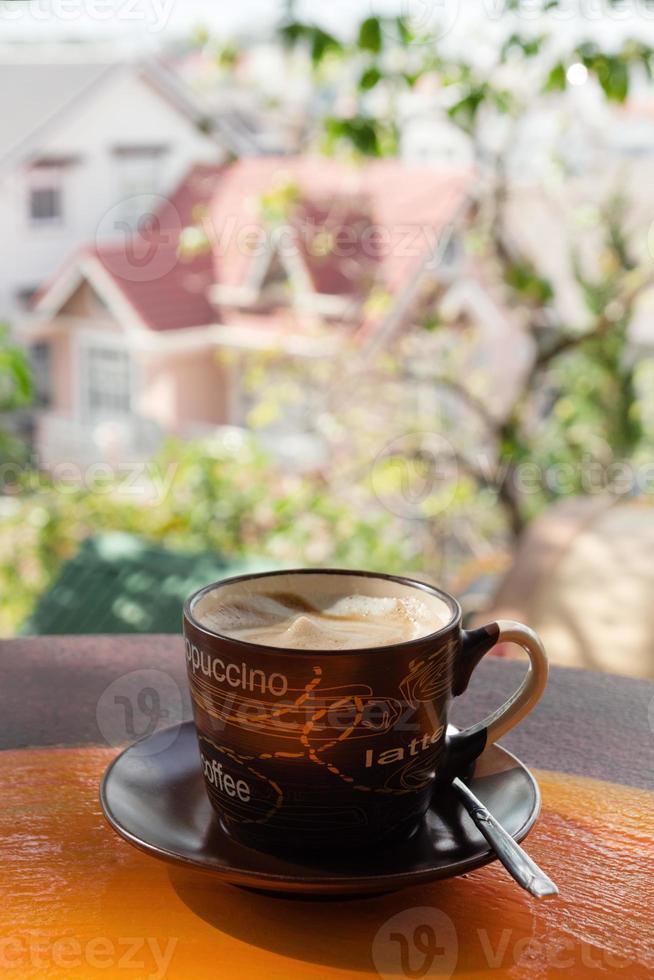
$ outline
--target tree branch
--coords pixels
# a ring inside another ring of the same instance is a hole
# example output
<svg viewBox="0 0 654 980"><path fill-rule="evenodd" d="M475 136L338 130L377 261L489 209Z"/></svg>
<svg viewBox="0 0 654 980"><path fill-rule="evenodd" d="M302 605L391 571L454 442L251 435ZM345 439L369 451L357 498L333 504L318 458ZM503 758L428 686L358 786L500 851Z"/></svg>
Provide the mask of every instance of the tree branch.
<svg viewBox="0 0 654 980"><path fill-rule="evenodd" d="M452 391L466 406L472 410L483 423L489 433L497 440L501 426L501 420L495 417L489 410L483 401L475 395L459 381L443 376L425 378L416 374L409 369L401 373L402 380L413 382L419 381Z"/></svg>
<svg viewBox="0 0 654 980"><path fill-rule="evenodd" d="M605 310L597 319L592 329L578 334L567 334L561 337L553 346L541 351L535 360L529 376L530 381L549 366L551 362L561 355L582 345L588 341L604 334L615 325L615 319L609 316ZM650 277L643 279L622 296L617 299L624 307L625 312L630 311L639 295L648 288L654 286L654 280Z"/></svg>

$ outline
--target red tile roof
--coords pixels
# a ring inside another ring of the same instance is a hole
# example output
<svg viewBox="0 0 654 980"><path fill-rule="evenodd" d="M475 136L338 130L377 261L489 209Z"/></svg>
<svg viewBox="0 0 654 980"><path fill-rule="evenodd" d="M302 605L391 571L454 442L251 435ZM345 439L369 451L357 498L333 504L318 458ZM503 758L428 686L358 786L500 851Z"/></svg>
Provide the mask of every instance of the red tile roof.
<svg viewBox="0 0 654 980"><path fill-rule="evenodd" d="M234 324L244 315L255 314L251 322L278 324L280 314L287 325L293 321L302 333L301 315L286 308L266 314L226 307L219 310L208 300L210 285L247 286L257 251L283 229L282 246L300 257L314 292L349 299L348 314L341 319L369 330L375 317L381 319L387 307L374 315L364 305L372 290L394 297L404 290L437 247L441 235L453 221L465 197L470 176L461 170L409 168L397 161L373 161L358 166L317 157L276 158L264 157L243 159L229 166L195 165L163 207L141 225L132 239L99 243L81 253L98 259L126 300L151 330L164 331L225 321ZM179 235L184 227L202 224L212 244L210 249L189 259L179 254ZM278 188L292 189L290 205L275 225L264 221L261 198Z"/></svg>
<svg viewBox="0 0 654 980"><path fill-rule="evenodd" d="M146 252L139 249L139 239L134 245L134 253L128 255L123 244L90 249L86 252L97 257L142 321L152 330L164 331L209 324L215 320L213 309L207 298L212 279L211 262L208 256L187 259L178 255L176 245L165 241L152 245L152 238L147 237L147 246L157 250L150 262L140 265L139 253L145 259Z"/></svg>
<svg viewBox="0 0 654 980"><path fill-rule="evenodd" d="M410 168L395 160L368 162L360 166L316 157L276 158L264 157L243 159L228 169L216 190L210 208L210 231L214 244L214 274L216 283L233 286L246 285L254 256L275 233L262 216L262 198L276 188L293 188L296 196L285 223L293 230L293 237L283 239L284 247L294 248L302 257L316 292L366 298L372 285L393 295L403 289L434 248L465 197L470 176L461 170Z"/></svg>
<svg viewBox="0 0 654 980"><path fill-rule="evenodd" d="M99 244L86 252L96 256L142 320L153 330L162 331L205 325L215 321L215 313L208 299L208 291L212 281L212 258L208 251L189 259L178 253L179 237L182 229L198 221L198 211L210 200L223 171L221 166L195 165L165 204L149 220L141 221L138 230L131 240L124 239L119 242Z"/></svg>

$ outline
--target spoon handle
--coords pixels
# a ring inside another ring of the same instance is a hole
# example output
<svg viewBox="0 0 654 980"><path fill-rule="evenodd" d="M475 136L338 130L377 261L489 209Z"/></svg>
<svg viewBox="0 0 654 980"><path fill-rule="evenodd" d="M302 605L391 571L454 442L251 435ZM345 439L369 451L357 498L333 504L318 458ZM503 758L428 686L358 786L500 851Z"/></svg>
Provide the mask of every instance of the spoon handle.
<svg viewBox="0 0 654 980"><path fill-rule="evenodd" d="M493 816L462 780L456 777L452 784L461 802L503 865L520 885L537 898L541 898L560 893L558 888Z"/></svg>

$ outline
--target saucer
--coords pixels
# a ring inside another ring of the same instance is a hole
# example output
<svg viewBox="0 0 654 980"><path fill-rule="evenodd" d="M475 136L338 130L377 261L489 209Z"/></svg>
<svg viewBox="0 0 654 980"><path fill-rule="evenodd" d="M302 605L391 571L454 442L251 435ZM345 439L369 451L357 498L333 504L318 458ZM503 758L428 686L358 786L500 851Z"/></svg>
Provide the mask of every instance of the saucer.
<svg viewBox="0 0 654 980"><path fill-rule="evenodd" d="M106 819L120 836L148 854L179 865L208 872L226 882L267 892L324 895L376 894L463 874L497 859L452 792L441 791L438 810L431 808L420 830L408 840L354 856L338 857L269 855L233 840L224 830L211 807L203 785L195 730L192 721L158 732L125 749L106 770L99 797ZM471 789L518 842L531 830L540 810L540 794L533 776L517 758L496 744L481 754L467 780Z"/></svg>

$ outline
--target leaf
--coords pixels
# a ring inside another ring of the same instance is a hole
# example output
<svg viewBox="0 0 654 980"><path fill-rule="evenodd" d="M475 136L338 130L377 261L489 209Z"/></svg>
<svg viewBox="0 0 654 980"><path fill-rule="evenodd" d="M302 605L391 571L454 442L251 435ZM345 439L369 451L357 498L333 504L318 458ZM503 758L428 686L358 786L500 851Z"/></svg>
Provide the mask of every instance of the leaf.
<svg viewBox="0 0 654 980"><path fill-rule="evenodd" d="M332 35L317 27L313 27L310 32L311 42L311 57L314 65L318 65L329 52L342 52L343 46L339 40Z"/></svg>
<svg viewBox="0 0 654 980"><path fill-rule="evenodd" d="M215 62L219 68L227 70L234 68L238 62L240 53L238 48L235 44L227 43L220 48L215 57Z"/></svg>
<svg viewBox="0 0 654 980"><path fill-rule="evenodd" d="M506 114L510 112L514 104L514 101L511 93L505 90L497 90L492 93L494 103L499 112Z"/></svg>
<svg viewBox="0 0 654 980"><path fill-rule="evenodd" d="M377 120L364 116L359 116L347 119L331 117L326 120L325 125L328 137L332 140L346 140L363 155L377 157L382 155L380 133L377 128L381 125Z"/></svg>
<svg viewBox="0 0 654 980"><path fill-rule="evenodd" d="M501 61L505 61L509 53L517 48L525 57L530 58L536 56L540 51L544 40L544 36L530 37L524 37L514 32L502 45L500 55Z"/></svg>
<svg viewBox="0 0 654 980"><path fill-rule="evenodd" d="M605 61L605 63L597 73L598 80L605 94L609 100L621 103L625 101L629 91L629 72L627 66L623 60L618 57L613 57Z"/></svg>
<svg viewBox="0 0 654 980"><path fill-rule="evenodd" d="M282 39L287 45L291 46L307 36L307 26L297 21L292 21L281 26L279 32Z"/></svg>
<svg viewBox="0 0 654 980"><path fill-rule="evenodd" d="M539 276L531 261L515 261L505 267L504 274L505 282L514 290L526 300L541 306L546 304L553 299L554 291L551 283L543 277Z"/></svg>
<svg viewBox="0 0 654 980"><path fill-rule="evenodd" d="M299 21L291 21L282 25L279 30L282 41L287 47L293 47L301 41L308 42L314 66L318 65L329 52L343 52L343 44L333 35L316 26L305 24Z"/></svg>
<svg viewBox="0 0 654 980"><path fill-rule="evenodd" d="M17 352L14 357L12 366L16 389L16 394L20 404L25 404L30 401L32 394L32 376L30 367L26 359L22 354Z"/></svg>
<svg viewBox="0 0 654 980"><path fill-rule="evenodd" d="M646 53L643 53L640 59L640 63L644 70L646 76L649 81L652 81L654 73L653 72L652 62L654 58L654 51L650 50Z"/></svg>
<svg viewBox="0 0 654 980"><path fill-rule="evenodd" d="M380 18L373 16L364 20L360 26L358 40L358 45L360 49L375 53L379 53L382 48L382 34Z"/></svg>
<svg viewBox="0 0 654 980"><path fill-rule="evenodd" d="M375 65L365 70L362 75L359 82L359 88L363 91L368 91L374 88L382 78L382 75L380 71Z"/></svg>
<svg viewBox="0 0 654 980"><path fill-rule="evenodd" d="M448 114L450 118L463 128L469 131L474 125L478 110L485 100L487 90L485 84L472 89L466 95L448 109Z"/></svg>
<svg viewBox="0 0 654 980"><path fill-rule="evenodd" d="M560 61L551 69L543 87L543 92L558 91L564 91L567 85L566 72L565 66Z"/></svg>
<svg viewBox="0 0 654 980"><path fill-rule="evenodd" d="M512 49L520 45L520 36L514 33L504 42L500 50L500 59L503 63Z"/></svg>
<svg viewBox="0 0 654 980"><path fill-rule="evenodd" d="M33 388L31 367L24 351L11 343L7 328L0 326L0 411L12 411L30 403L33 392ZM5 436L1 429L0 436Z"/></svg>
<svg viewBox="0 0 654 980"><path fill-rule="evenodd" d="M433 312L426 315L422 325L425 330L429 332L433 332L442 326L442 321L437 312Z"/></svg>
<svg viewBox="0 0 654 980"><path fill-rule="evenodd" d="M353 144L361 153L371 156L377 156L381 155L380 147L376 125L374 121L361 118L351 121L350 132L350 138Z"/></svg>
<svg viewBox="0 0 654 980"><path fill-rule="evenodd" d="M582 60L589 68L592 60L598 56L599 52L598 45L592 41L585 41L578 45L576 50L580 60Z"/></svg>
<svg viewBox="0 0 654 980"><path fill-rule="evenodd" d="M400 42L405 46L409 45L414 40L414 36L406 17L402 16L397 16L395 22Z"/></svg>
<svg viewBox="0 0 654 980"><path fill-rule="evenodd" d="M412 72L403 72L402 76L410 88L414 88L416 84L421 78L423 74L422 70Z"/></svg>

